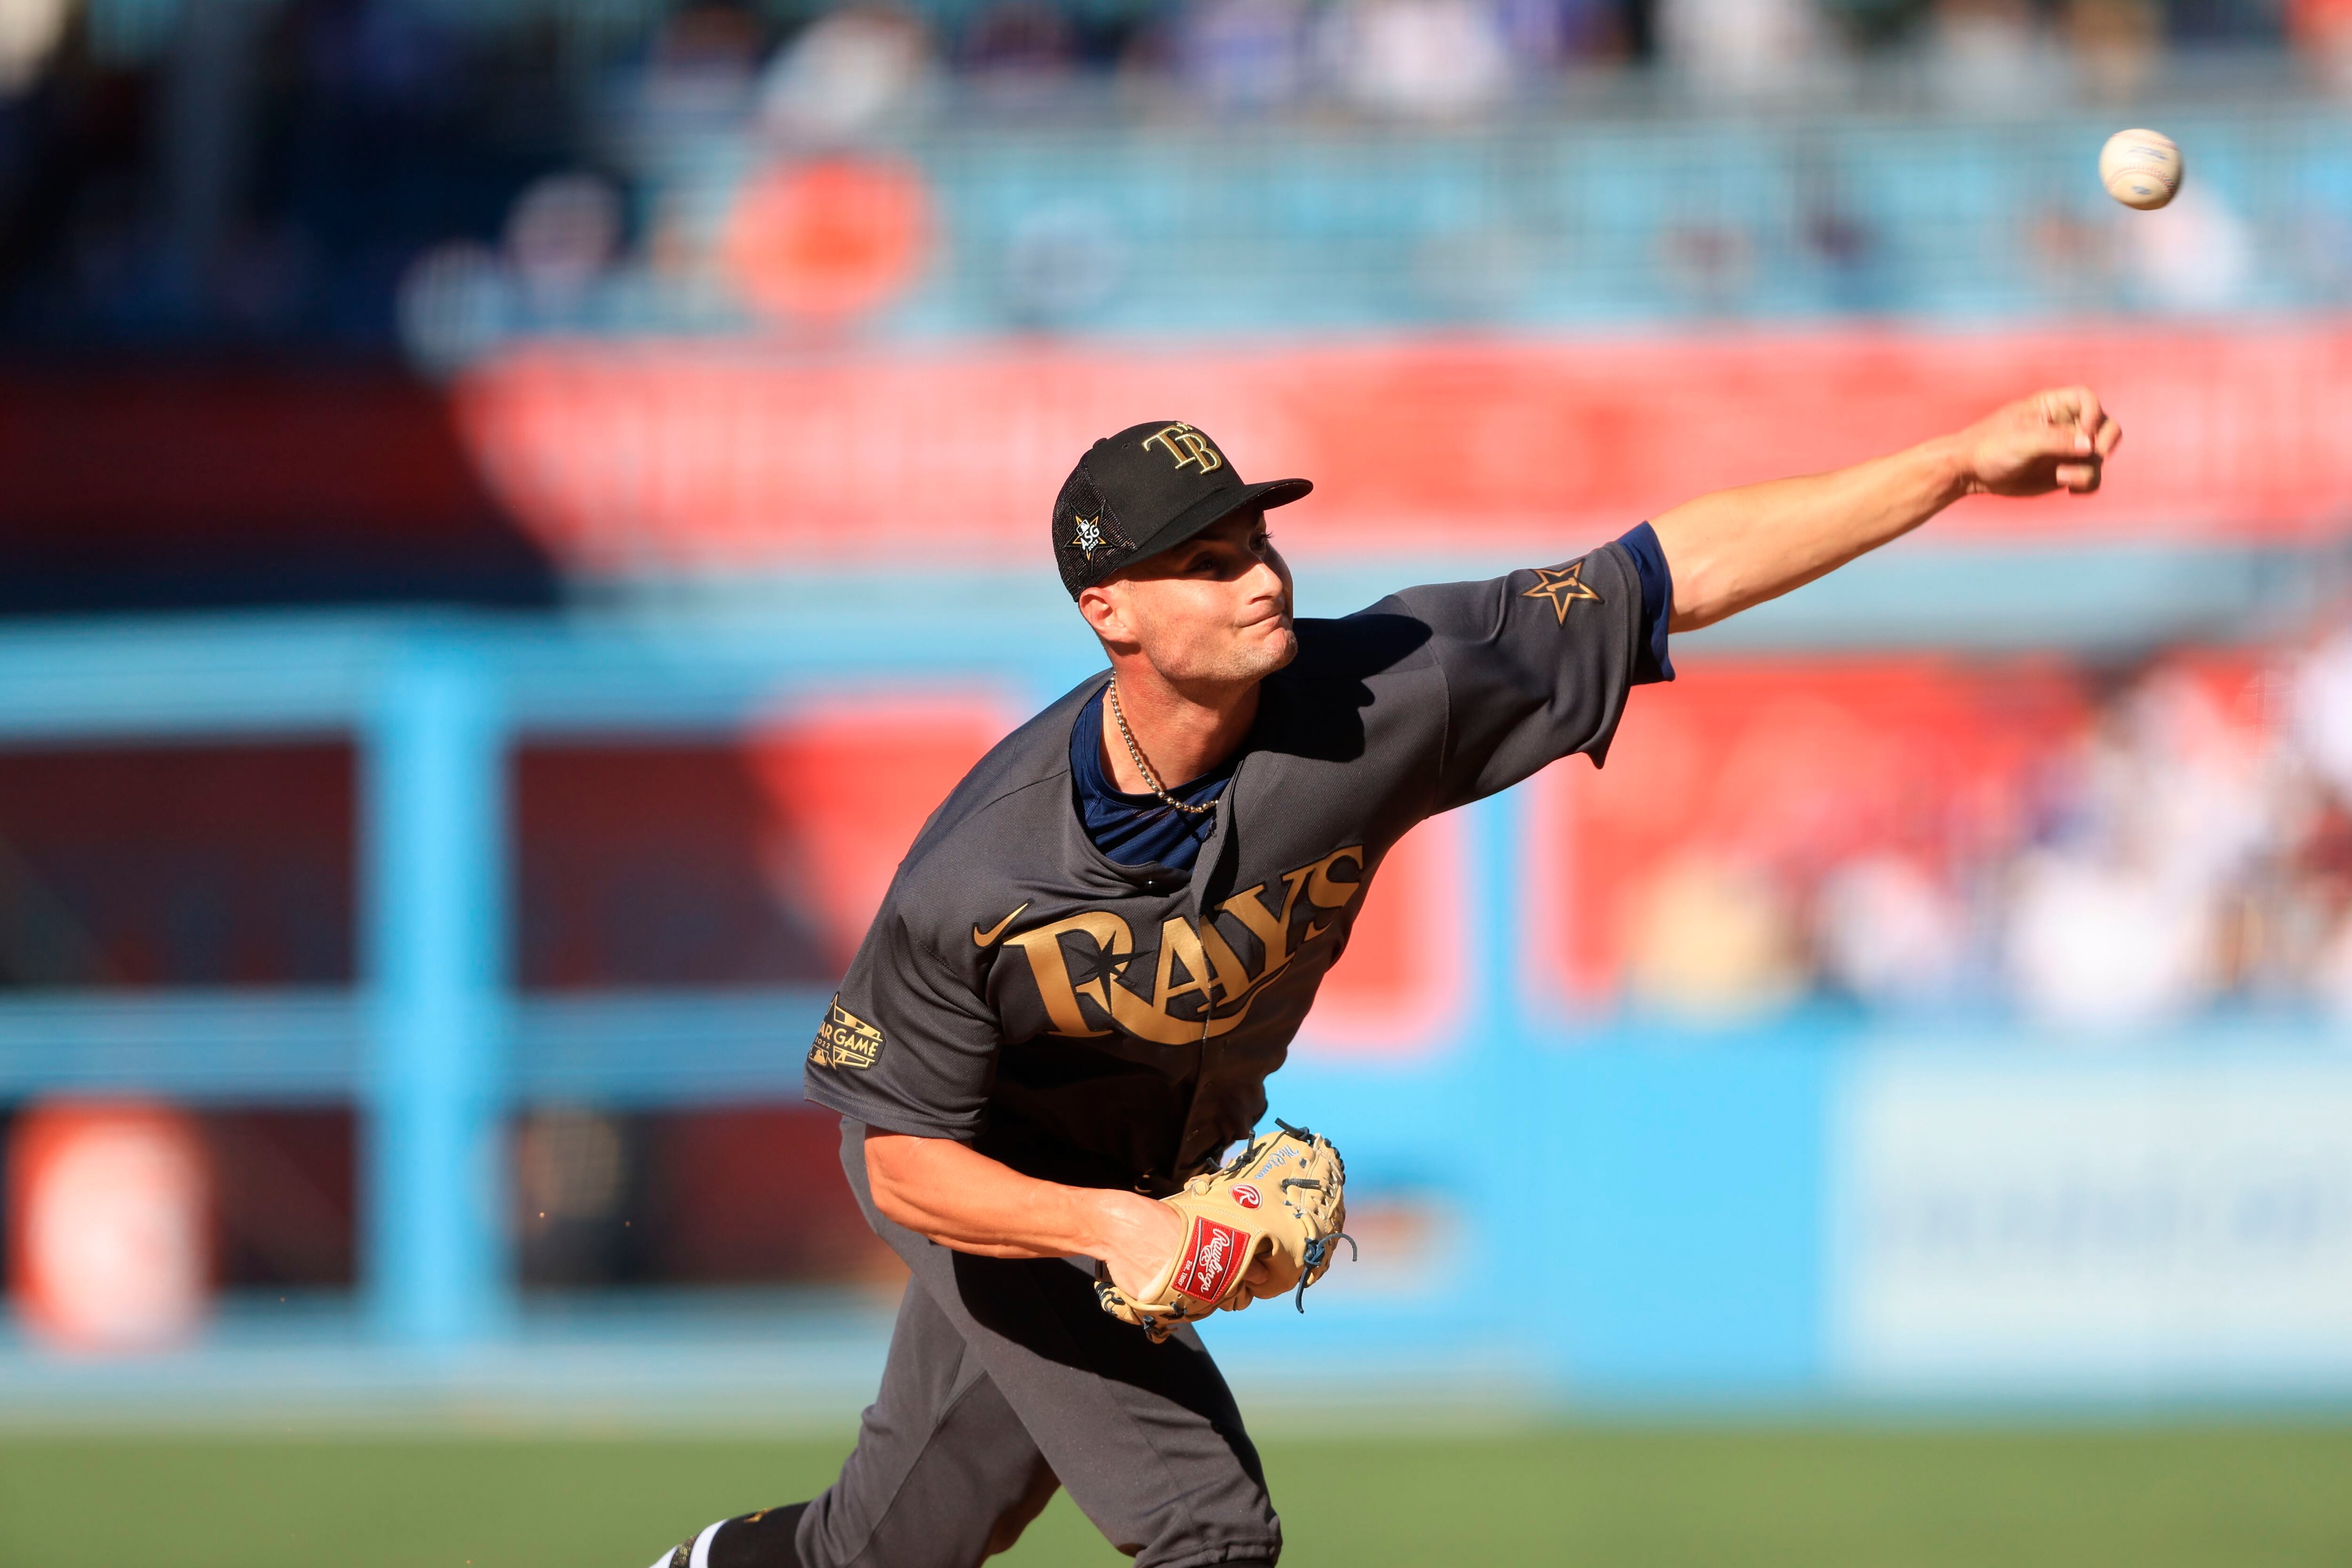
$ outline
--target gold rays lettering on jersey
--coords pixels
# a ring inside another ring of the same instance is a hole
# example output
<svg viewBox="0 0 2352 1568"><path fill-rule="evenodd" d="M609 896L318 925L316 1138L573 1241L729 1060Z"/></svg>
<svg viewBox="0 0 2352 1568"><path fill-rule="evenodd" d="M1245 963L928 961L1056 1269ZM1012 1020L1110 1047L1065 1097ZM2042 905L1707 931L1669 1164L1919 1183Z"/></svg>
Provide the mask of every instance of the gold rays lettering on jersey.
<svg viewBox="0 0 2352 1568"><path fill-rule="evenodd" d="M1163 427L1139 444L1147 451L1156 445L1162 447L1175 461L1177 468L1198 464L1200 473L1204 475L1223 467L1223 459L1203 434L1188 424L1179 422Z"/></svg>
<svg viewBox="0 0 2352 1568"><path fill-rule="evenodd" d="M1602 603L1601 595L1582 581L1581 574L1584 561L1580 559L1563 568L1536 568L1538 583L1520 596L1549 600L1555 609L1559 622L1564 625L1570 604L1577 602Z"/></svg>
<svg viewBox="0 0 2352 1568"><path fill-rule="evenodd" d="M1352 845L1281 875L1279 904L1270 902L1272 883L1262 883L1234 894L1198 926L1180 914L1165 921L1160 931L1150 997L1121 983L1136 956L1135 932L1127 919L1107 910L1080 912L1011 935L1004 945L1023 952L1038 989L1053 1035L1097 1038L1118 1030L1155 1044L1179 1045L1223 1035L1243 1024L1258 994L1287 970L1305 946L1334 928L1338 914L1362 890L1363 847ZM1082 980L1074 975L1065 938L1081 937L1096 949L1094 972ZM1256 969L1252 970L1217 918L1227 917L1261 949ZM1352 880L1333 875L1341 868L1353 868ZM1304 928L1294 944L1293 932L1303 917Z"/></svg>

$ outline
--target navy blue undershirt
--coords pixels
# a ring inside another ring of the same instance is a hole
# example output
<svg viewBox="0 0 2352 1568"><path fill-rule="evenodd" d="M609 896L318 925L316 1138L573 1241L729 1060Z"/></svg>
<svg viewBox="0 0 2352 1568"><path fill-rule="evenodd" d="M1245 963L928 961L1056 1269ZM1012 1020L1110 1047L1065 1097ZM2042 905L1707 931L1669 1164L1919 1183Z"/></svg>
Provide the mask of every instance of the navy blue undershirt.
<svg viewBox="0 0 2352 1568"><path fill-rule="evenodd" d="M1630 684L1637 685L1674 680L1675 675L1668 655L1668 641L1673 595L1671 573L1653 527L1645 521L1617 539L1633 560L1643 594L1643 635Z"/></svg>
<svg viewBox="0 0 2352 1568"><path fill-rule="evenodd" d="M1104 695L1099 691L1080 711L1072 732L1070 753L1077 805L1090 839L1108 858L1124 865L1160 865L1173 870L1190 870L1214 825L1215 812L1181 813L1150 794L1126 794L1115 790L1102 759ZM1213 804L1229 783L1243 752L1238 750L1215 769L1168 792L1189 805Z"/></svg>
<svg viewBox="0 0 2352 1568"><path fill-rule="evenodd" d="M1099 692L1081 710L1071 734L1070 753L1076 805L1089 838L1106 857L1122 865L1157 865L1177 871L1189 871L1214 826L1215 813L1182 814L1150 795L1124 794L1115 789L1102 759L1104 695ZM1643 632L1632 679L1637 685L1675 679L1667 651L1672 591L1670 572L1653 528L1645 521L1619 539L1633 561L1643 595ZM1243 752L1238 751L1217 768L1168 792L1190 805L1213 804L1228 785Z"/></svg>

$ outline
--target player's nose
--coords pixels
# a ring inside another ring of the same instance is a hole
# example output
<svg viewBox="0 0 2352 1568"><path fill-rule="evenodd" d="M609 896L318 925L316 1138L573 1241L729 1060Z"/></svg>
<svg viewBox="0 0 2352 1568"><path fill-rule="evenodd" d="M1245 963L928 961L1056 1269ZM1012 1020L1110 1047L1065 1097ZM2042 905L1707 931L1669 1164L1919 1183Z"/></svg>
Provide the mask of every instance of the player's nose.
<svg viewBox="0 0 2352 1568"><path fill-rule="evenodd" d="M1263 601L1278 601L1285 593L1285 578L1266 559L1261 558L1253 563L1241 578L1249 604L1255 605Z"/></svg>

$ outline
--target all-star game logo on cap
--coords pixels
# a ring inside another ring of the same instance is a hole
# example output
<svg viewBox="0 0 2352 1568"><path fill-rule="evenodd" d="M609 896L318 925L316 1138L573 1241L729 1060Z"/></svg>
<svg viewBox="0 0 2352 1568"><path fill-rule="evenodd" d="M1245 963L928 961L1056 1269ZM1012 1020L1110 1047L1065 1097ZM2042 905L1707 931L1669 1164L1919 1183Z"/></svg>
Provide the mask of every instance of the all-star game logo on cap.
<svg viewBox="0 0 2352 1568"><path fill-rule="evenodd" d="M1052 536L1059 574L1072 597L1129 565L1180 545L1239 510L1281 506L1308 494L1313 485L1301 478L1246 484L1212 438L1197 427L1182 421L1153 420L1138 424L1095 443L1066 479L1053 513Z"/></svg>

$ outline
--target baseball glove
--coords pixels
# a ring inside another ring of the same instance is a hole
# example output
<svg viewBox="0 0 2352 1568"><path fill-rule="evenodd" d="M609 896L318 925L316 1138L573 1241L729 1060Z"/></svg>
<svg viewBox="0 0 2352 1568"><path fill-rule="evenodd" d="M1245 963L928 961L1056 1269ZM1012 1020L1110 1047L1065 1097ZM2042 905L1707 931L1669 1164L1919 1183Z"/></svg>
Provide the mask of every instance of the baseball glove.
<svg viewBox="0 0 2352 1568"><path fill-rule="evenodd" d="M1164 1341L1176 1325L1219 1310L1239 1310L1259 1297L1295 1289L1301 1312L1305 1289L1324 1276L1337 1241L1355 1242L1345 1235L1344 1164L1333 1144L1306 1130L1277 1121L1278 1132L1255 1138L1237 1158L1218 1171L1194 1178L1164 1200L1186 1220L1185 1240L1149 1288L1131 1297L1112 1283L1106 1269L1098 1267L1095 1289L1104 1310L1124 1321L1142 1327L1155 1342ZM1255 1285L1244 1281L1261 1257L1270 1264Z"/></svg>

